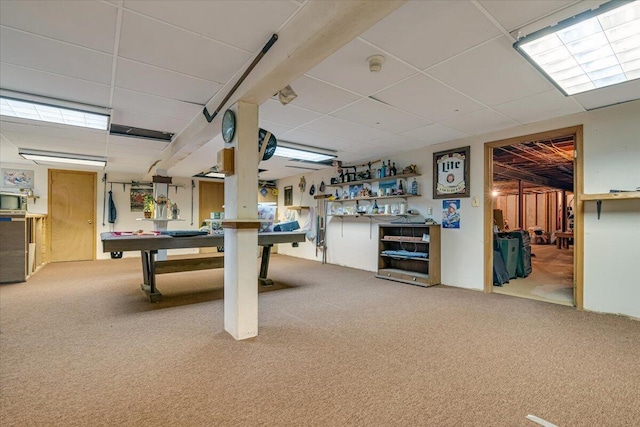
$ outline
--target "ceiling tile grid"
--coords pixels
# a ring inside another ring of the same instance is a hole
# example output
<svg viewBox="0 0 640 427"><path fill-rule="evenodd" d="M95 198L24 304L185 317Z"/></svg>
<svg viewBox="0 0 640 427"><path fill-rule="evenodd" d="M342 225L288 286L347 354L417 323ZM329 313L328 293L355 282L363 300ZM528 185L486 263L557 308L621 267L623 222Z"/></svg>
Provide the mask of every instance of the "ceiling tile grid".
<svg viewBox="0 0 640 427"><path fill-rule="evenodd" d="M1 1L0 6L0 24L68 43L112 54L114 45L117 9L108 3L83 1Z"/></svg>
<svg viewBox="0 0 640 427"><path fill-rule="evenodd" d="M2 27L0 31L0 40L2 40L2 47L0 51L0 61L6 63L76 78L103 84L110 84L111 78L112 55L104 53L59 41L13 29Z"/></svg>
<svg viewBox="0 0 640 427"><path fill-rule="evenodd" d="M248 52L243 51L179 28L126 11L123 15L118 55L125 58L224 84L228 81L251 56Z"/></svg>
<svg viewBox="0 0 640 427"><path fill-rule="evenodd" d="M410 1L363 34L363 38L420 69L424 69L500 34L500 30L493 25L470 1Z"/></svg>
<svg viewBox="0 0 640 427"><path fill-rule="evenodd" d="M430 124L428 120L405 112L384 104L385 103L368 98L364 98L359 101L330 114L338 118L392 133L397 133Z"/></svg>

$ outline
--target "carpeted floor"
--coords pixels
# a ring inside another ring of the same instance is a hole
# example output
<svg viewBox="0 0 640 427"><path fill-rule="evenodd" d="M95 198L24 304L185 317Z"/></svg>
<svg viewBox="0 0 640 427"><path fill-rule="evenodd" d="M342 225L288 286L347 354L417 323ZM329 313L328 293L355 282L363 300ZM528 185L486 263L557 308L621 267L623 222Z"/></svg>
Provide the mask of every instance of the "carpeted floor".
<svg viewBox="0 0 640 427"><path fill-rule="evenodd" d="M441 286L423 288L373 278L373 273L275 255L269 274L279 285L259 295L260 336L238 343L223 330L223 302L214 288L222 286L222 270L162 275L158 285L165 297L161 303L150 304L139 289L141 275L138 260L129 259L49 264L25 283L0 286L0 424L4 426L533 426L525 417L530 413L561 426L640 426L640 322L620 317L577 311L571 307Z"/></svg>

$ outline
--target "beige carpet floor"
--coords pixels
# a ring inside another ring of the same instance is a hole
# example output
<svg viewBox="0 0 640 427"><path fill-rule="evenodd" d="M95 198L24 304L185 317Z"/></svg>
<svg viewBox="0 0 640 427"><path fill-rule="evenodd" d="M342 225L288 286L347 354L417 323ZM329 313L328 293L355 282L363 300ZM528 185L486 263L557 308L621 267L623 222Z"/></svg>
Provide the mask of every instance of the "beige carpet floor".
<svg viewBox="0 0 640 427"><path fill-rule="evenodd" d="M221 292L222 270L161 275L158 286L166 296L161 303L150 304L139 289L141 274L137 259L49 264L25 283L0 286L0 426L535 426L524 418L530 413L561 426L640 426L640 322L621 317L578 311L569 307L442 286L422 288L374 278L373 273L275 255L269 275L279 284L259 296L260 335L238 343L224 331Z"/></svg>

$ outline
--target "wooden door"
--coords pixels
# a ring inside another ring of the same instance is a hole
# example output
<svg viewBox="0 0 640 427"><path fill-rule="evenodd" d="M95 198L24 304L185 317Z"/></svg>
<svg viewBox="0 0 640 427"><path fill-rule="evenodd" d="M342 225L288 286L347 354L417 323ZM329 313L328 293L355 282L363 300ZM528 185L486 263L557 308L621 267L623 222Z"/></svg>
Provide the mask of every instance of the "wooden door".
<svg viewBox="0 0 640 427"><path fill-rule="evenodd" d="M96 188L97 176L95 172L55 170L49 169L49 187L48 198L50 221L50 262L91 260L95 259L96 243Z"/></svg>
<svg viewBox="0 0 640 427"><path fill-rule="evenodd" d="M220 182L215 182L199 181L199 211L198 226L201 226L203 221L210 218L210 212L223 212L224 198L224 183Z"/></svg>
<svg viewBox="0 0 640 427"><path fill-rule="evenodd" d="M199 181L199 207L198 226L202 226L204 220L210 218L210 212L223 212L224 198L224 182L217 182ZM210 253L217 252L216 248L200 248L200 253Z"/></svg>

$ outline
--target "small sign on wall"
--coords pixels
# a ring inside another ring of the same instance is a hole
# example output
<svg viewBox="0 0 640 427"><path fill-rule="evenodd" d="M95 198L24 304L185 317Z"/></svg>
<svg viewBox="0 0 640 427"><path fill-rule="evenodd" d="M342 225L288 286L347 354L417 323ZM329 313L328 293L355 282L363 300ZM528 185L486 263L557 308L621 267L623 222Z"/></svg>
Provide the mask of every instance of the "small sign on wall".
<svg viewBox="0 0 640 427"><path fill-rule="evenodd" d="M448 199L443 201L443 213L442 226L443 228L458 229L460 228L461 211L459 199Z"/></svg>

